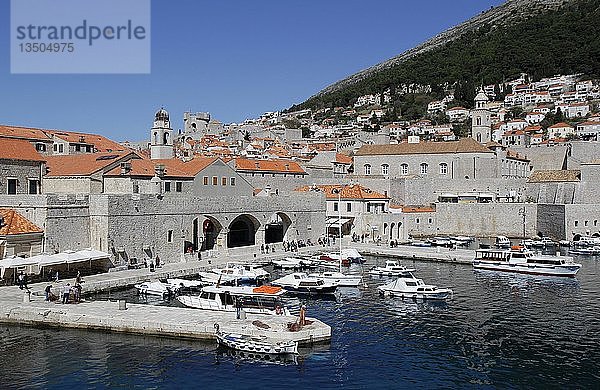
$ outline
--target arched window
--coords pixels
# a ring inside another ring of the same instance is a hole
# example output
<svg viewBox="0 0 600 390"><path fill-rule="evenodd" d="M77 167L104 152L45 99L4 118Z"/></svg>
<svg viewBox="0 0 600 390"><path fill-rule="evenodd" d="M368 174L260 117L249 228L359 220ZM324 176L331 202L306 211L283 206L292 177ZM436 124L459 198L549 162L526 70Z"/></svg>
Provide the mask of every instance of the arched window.
<svg viewBox="0 0 600 390"><path fill-rule="evenodd" d="M164 141L163 144L168 145L169 143L169 134L165 132L163 138L164 138L163 141Z"/></svg>
<svg viewBox="0 0 600 390"><path fill-rule="evenodd" d="M481 133L478 133L476 138L477 140L477 142L481 142L482 141L482 137Z"/></svg>
<svg viewBox="0 0 600 390"><path fill-rule="evenodd" d="M364 174L367 175L371 175L371 165L369 164L365 164L364 167Z"/></svg>
<svg viewBox="0 0 600 390"><path fill-rule="evenodd" d="M401 175L408 175L408 164L404 163L405 164L401 164L400 168L401 172Z"/></svg>
<svg viewBox="0 0 600 390"><path fill-rule="evenodd" d="M482 123L481 118L482 117L477 117L476 120L476 124L477 126L481 126Z"/></svg>
<svg viewBox="0 0 600 390"><path fill-rule="evenodd" d="M382 164L381 167L381 175L383 175L385 176L389 174L389 165L387 164Z"/></svg>
<svg viewBox="0 0 600 390"><path fill-rule="evenodd" d="M158 132L154 132L154 143L155 145L158 144L159 140L158 136Z"/></svg>
<svg viewBox="0 0 600 390"><path fill-rule="evenodd" d="M420 166L420 174L425 175L428 173L428 164L426 163L421 163Z"/></svg>
<svg viewBox="0 0 600 390"><path fill-rule="evenodd" d="M440 163L439 166L439 174L442 175L447 175L448 171L448 164L446 163Z"/></svg>

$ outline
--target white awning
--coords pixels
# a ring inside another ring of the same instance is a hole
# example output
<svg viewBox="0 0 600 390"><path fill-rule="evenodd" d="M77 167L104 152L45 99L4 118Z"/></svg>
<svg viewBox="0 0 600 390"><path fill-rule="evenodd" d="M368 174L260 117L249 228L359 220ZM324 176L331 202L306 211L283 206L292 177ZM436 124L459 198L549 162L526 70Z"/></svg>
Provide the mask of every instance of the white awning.
<svg viewBox="0 0 600 390"><path fill-rule="evenodd" d="M328 227L339 228L341 224L342 226L353 219L350 218L339 218L329 217L331 218L327 218L326 224Z"/></svg>

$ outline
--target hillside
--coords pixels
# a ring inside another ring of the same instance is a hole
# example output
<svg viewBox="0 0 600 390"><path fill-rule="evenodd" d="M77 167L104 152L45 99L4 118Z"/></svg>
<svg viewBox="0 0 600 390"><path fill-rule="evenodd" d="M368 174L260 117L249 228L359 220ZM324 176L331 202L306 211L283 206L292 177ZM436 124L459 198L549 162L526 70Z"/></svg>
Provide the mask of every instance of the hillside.
<svg viewBox="0 0 600 390"><path fill-rule="evenodd" d="M350 105L358 96L374 93L405 83L431 84L432 86L459 83L457 87L462 90L474 90L475 85L498 83L524 72L530 74L534 79L559 74L581 73L594 77L600 76L600 26L600 0L511 0L500 6L487 11L389 60L353 75L326 88L303 103L290 109L297 109L342 106Z"/></svg>

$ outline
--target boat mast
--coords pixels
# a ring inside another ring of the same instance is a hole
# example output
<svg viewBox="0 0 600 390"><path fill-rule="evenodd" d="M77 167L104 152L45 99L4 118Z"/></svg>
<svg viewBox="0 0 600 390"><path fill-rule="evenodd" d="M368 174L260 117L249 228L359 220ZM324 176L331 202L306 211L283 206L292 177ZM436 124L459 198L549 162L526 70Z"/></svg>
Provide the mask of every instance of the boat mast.
<svg viewBox="0 0 600 390"><path fill-rule="evenodd" d="M339 189L335 188L332 192L337 193L338 197L338 215L339 237L339 272L342 272L342 231L341 202L341 188Z"/></svg>

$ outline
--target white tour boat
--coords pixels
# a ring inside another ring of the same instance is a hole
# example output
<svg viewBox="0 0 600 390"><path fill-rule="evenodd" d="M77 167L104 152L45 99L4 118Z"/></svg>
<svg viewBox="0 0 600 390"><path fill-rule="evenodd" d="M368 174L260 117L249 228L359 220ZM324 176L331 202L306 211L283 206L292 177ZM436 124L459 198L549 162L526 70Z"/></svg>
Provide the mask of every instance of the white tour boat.
<svg viewBox="0 0 600 390"><path fill-rule="evenodd" d="M398 261L394 260L387 260L384 267L373 267L370 271L369 269L369 274L376 276L399 276L410 273L415 271L415 269L406 268L405 266L401 265Z"/></svg>
<svg viewBox="0 0 600 390"><path fill-rule="evenodd" d="M227 347L241 351L250 353L267 354L298 354L298 343L292 340L288 341L277 341L268 339L266 336L253 336L236 333L220 332L218 324L215 324L216 336L218 343Z"/></svg>
<svg viewBox="0 0 600 390"><path fill-rule="evenodd" d="M229 278L234 279L240 282L251 282L268 279L270 275L268 272L258 266L242 263L228 262L225 268L217 268L212 270L211 272L216 274L225 276Z"/></svg>
<svg viewBox="0 0 600 390"><path fill-rule="evenodd" d="M275 286L279 286L289 291L298 293L319 294L330 294L335 292L338 285L335 283L330 281L326 281L320 278L310 277L305 273L293 273L273 281L270 283Z"/></svg>
<svg viewBox="0 0 600 390"><path fill-rule="evenodd" d="M246 314L289 315L291 314L281 301L281 297L286 293L281 287L265 286L260 287L238 286L205 286L198 295L182 295L177 297L177 300L187 307L206 310L234 312L242 308Z"/></svg>
<svg viewBox="0 0 600 390"><path fill-rule="evenodd" d="M165 296L174 295L177 291L176 286L165 283L158 281L146 281L133 286L138 290L138 294L148 295Z"/></svg>
<svg viewBox="0 0 600 390"><path fill-rule="evenodd" d="M428 285L424 283L422 279L418 279L410 272L408 276L402 277L384 285L377 287L381 295L385 296L424 300L445 300L451 298L453 294L453 290L446 288L439 288L434 285Z"/></svg>
<svg viewBox="0 0 600 390"><path fill-rule="evenodd" d="M574 277L582 265L573 262L572 257L562 256L539 255L527 250L516 251L497 249L484 249L477 250L473 265L474 269L509 272L536 275Z"/></svg>
<svg viewBox="0 0 600 390"><path fill-rule="evenodd" d="M357 274L345 274L341 272L329 271L326 271L318 273L312 273L307 276L312 277L335 283L340 287L357 287L361 284L362 280L362 276Z"/></svg>

